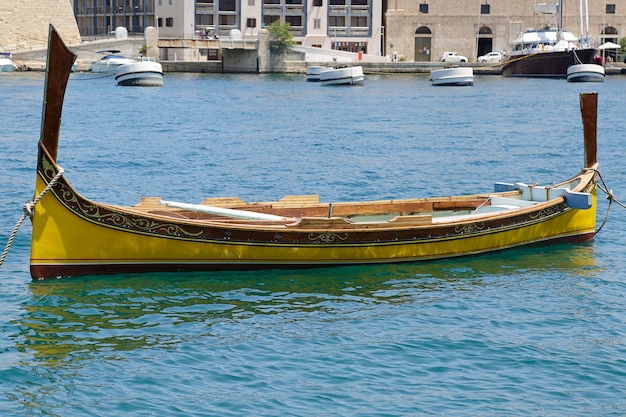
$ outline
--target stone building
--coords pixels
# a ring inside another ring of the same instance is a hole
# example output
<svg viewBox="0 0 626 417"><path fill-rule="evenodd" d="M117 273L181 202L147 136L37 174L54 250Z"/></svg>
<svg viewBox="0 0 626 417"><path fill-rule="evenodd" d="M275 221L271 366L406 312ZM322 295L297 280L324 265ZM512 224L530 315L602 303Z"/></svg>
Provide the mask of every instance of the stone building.
<svg viewBox="0 0 626 417"><path fill-rule="evenodd" d="M163 1L161 0L70 0L73 6L75 16L81 35L85 38L96 39L112 35L117 27L122 27L126 28L128 33L133 34L143 34L146 27L155 26L155 1ZM180 0L176 0L177 5Z"/></svg>
<svg viewBox="0 0 626 417"><path fill-rule="evenodd" d="M232 30L241 32L242 36L258 36L260 30L277 20L290 23L290 32L296 42L304 46L315 46L323 48L355 52L362 52L374 55L382 55L382 0L196 0L195 21L195 28L212 27L219 36L228 36ZM174 7L178 7L187 0L183 0ZM165 29L159 33L167 33ZM177 26L175 21L172 26Z"/></svg>
<svg viewBox="0 0 626 417"><path fill-rule="evenodd" d="M46 48L48 36L49 24L53 24L68 45L78 45L82 42L72 8L72 0L1 0L0 5L0 51L23 52L38 49Z"/></svg>
<svg viewBox="0 0 626 417"><path fill-rule="evenodd" d="M205 30L221 37L236 36L258 36L260 30L276 20L290 23L290 31L296 42L305 46L312 46L378 55L383 55L383 5L386 0L72 0L80 32L83 36L96 38L106 36L119 26L126 27L129 34L142 33L145 26L156 26L160 39L190 39L203 36Z"/></svg>
<svg viewBox="0 0 626 417"><path fill-rule="evenodd" d="M534 12L536 2L522 2L518 0L473 0L469 1L449 0L388 0L385 18L385 30L387 54L397 53L400 60L411 61L436 61L446 51L454 51L475 60L479 56L491 51L507 52L509 44L522 32L530 28L540 28L546 26L556 27L556 16ZM588 33L594 47L608 41L619 43L619 39L626 36L626 0L607 0L602 2L596 1L588 1ZM563 0L563 27L576 35L581 34L581 13L579 13L579 0ZM586 34L586 18L582 17L583 26L582 35Z"/></svg>

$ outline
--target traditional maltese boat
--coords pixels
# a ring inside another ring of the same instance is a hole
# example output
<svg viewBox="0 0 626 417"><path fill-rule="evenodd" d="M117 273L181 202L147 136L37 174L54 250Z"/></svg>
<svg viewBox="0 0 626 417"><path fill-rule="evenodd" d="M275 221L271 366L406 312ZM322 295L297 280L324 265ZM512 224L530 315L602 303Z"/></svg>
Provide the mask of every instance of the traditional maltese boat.
<svg viewBox="0 0 626 417"><path fill-rule="evenodd" d="M72 187L56 160L62 109L67 82L75 57L65 46L52 27L50 33L41 137L38 156L35 200L31 202L32 218L31 275L35 279L92 274L132 273L162 271L235 270L313 267L419 261L472 255L542 243L587 241L594 238L596 221L596 186L598 175L596 157L596 126L597 94L582 94L580 100L584 131L585 155L584 168L570 179L550 185L496 183L494 191L462 196L358 202L320 202L317 195L291 196L272 202L249 203L236 198L210 198L198 204L164 201L159 198L145 198L133 206L119 206L91 201Z"/></svg>

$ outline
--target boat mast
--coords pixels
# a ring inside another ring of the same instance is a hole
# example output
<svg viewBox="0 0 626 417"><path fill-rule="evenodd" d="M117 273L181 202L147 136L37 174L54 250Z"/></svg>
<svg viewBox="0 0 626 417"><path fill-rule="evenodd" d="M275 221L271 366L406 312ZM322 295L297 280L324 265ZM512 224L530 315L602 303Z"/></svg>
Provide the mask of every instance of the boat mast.
<svg viewBox="0 0 626 417"><path fill-rule="evenodd" d="M563 21L562 0L559 0L558 4L557 5L558 11L557 9L558 14L557 29L557 43L561 41L563 38L562 33Z"/></svg>
<svg viewBox="0 0 626 417"><path fill-rule="evenodd" d="M588 0L585 0L585 36L586 34L585 41L585 47L589 47L590 45L589 32L589 21L588 4Z"/></svg>
<svg viewBox="0 0 626 417"><path fill-rule="evenodd" d="M582 47L583 35L584 31L583 33L584 28L583 25L583 13L582 0L579 0L579 20L580 18L579 25L579 43Z"/></svg>
<svg viewBox="0 0 626 417"><path fill-rule="evenodd" d="M583 10L583 5L582 0L579 0L579 16L580 20L579 27L579 46L587 48L590 44L589 35L588 8L588 0L585 0L584 8ZM583 15L585 19L583 23L583 21Z"/></svg>

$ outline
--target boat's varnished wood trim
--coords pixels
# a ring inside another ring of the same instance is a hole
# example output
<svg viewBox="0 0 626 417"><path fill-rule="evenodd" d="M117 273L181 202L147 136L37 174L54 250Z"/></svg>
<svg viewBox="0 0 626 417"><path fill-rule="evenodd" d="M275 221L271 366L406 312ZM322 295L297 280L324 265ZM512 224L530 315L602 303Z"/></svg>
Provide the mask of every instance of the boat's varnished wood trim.
<svg viewBox="0 0 626 417"><path fill-rule="evenodd" d="M584 93L580 95L580 106L583 126L585 157L585 167L592 167L597 161L597 115L598 93Z"/></svg>
<svg viewBox="0 0 626 417"><path fill-rule="evenodd" d="M73 63L77 57L64 44L54 27L50 24L49 29L49 38L44 99L42 121L42 128L40 141L47 150L52 159L56 161L63 103L67 84Z"/></svg>

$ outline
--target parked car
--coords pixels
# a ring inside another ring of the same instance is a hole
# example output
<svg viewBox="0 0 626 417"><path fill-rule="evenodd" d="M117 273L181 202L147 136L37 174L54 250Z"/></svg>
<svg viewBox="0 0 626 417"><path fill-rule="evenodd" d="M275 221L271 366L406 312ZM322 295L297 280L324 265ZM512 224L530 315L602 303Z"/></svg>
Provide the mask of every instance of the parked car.
<svg viewBox="0 0 626 417"><path fill-rule="evenodd" d="M468 58L459 54L455 52L444 52L441 58L440 59L441 62L453 63L468 62Z"/></svg>
<svg viewBox="0 0 626 417"><path fill-rule="evenodd" d="M479 62L500 62L502 59L502 54L498 52L490 52L485 55L478 57L477 60Z"/></svg>

